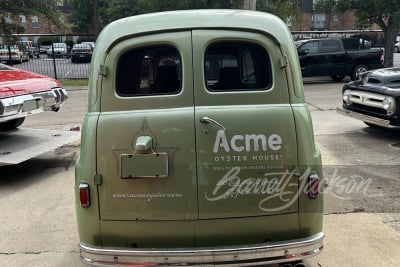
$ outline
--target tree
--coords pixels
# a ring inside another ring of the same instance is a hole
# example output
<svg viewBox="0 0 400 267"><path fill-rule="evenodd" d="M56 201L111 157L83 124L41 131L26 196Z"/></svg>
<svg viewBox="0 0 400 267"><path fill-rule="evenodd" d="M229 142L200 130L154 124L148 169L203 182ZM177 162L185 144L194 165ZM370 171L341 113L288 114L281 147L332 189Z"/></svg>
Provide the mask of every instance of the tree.
<svg viewBox="0 0 400 267"><path fill-rule="evenodd" d="M225 9L234 8L243 8L243 0L161 0L101 0L100 9L100 16L103 24L107 24L117 19L130 16L141 14L164 11L174 10L197 9L227 8ZM77 2L82 2L79 0L74 0ZM86 17L91 16L86 13ZM83 8L79 10L82 12Z"/></svg>
<svg viewBox="0 0 400 267"><path fill-rule="evenodd" d="M92 7L93 9L93 5L92 0L88 0L84 1L80 0L71 0L69 3L71 7L71 11L69 17L69 21L72 25L72 29L74 32L81 33L88 33L90 29L91 26L94 25L93 22L94 17Z"/></svg>
<svg viewBox="0 0 400 267"><path fill-rule="evenodd" d="M384 37L384 44L385 52L384 67L393 67L393 59L394 45L398 31L399 33L400 25L400 1L396 0L387 0L383 1L379 0L336 0L336 9L341 12L348 11L353 11L357 19L357 26L361 29L371 25L375 23L382 29ZM327 2L332 0L320 0L320 2Z"/></svg>
<svg viewBox="0 0 400 267"><path fill-rule="evenodd" d="M300 12L298 4L298 0L88 0L84 1L80 0L70 0L70 4L72 9L70 16L70 21L74 26L73 31L80 33L86 33L90 32L90 28L95 30L96 35L100 27L121 18L141 14L156 12L174 10L197 9L242 9L245 7L257 7L257 10L270 12L279 15L284 21L289 18L296 19L300 18ZM96 23L98 28L96 29Z"/></svg>
<svg viewBox="0 0 400 267"><path fill-rule="evenodd" d="M284 21L287 22L289 21L296 22L300 21L301 17L301 13L300 9L299 2L298 0L257 0L257 10L267 12L274 14L279 17Z"/></svg>
<svg viewBox="0 0 400 267"><path fill-rule="evenodd" d="M69 25L65 23L65 18L61 12L56 8L56 0L34 0L36 1L28 0L0 0L0 34L4 36L7 42L11 43L15 41L11 34L21 33L24 31L24 27L19 27L18 23L13 25L10 21L6 21L8 16L12 18L22 14L31 15L44 15L48 20L48 21L61 28L66 27L64 26Z"/></svg>

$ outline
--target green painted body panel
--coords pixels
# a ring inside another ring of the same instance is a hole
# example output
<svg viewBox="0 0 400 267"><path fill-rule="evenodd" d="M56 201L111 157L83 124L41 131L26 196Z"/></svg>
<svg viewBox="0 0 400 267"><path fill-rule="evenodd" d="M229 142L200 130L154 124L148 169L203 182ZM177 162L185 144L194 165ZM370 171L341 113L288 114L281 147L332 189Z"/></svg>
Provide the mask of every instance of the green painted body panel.
<svg viewBox="0 0 400 267"><path fill-rule="evenodd" d="M298 223L298 216L295 212L294 214L255 217L191 221L106 221L102 222L102 242L108 246L123 247L131 247L133 244L139 247L171 248L188 247L208 247L246 244L256 244L268 241L290 240L299 236Z"/></svg>
<svg viewBox="0 0 400 267"><path fill-rule="evenodd" d="M122 19L107 26L98 38L91 65L88 110L83 126L81 154L76 167L76 206L80 241L97 246L182 247L250 244L299 238L308 236L322 231L322 198L310 199L305 189L308 174L317 173L322 179L321 156L314 143L311 116L304 102L303 88L296 50L290 33L282 21L271 15L259 12L223 10L196 10L145 15ZM273 81L267 89L247 91L218 92L207 89L205 79L204 56L210 43L220 41L242 41L255 43L266 50L270 58ZM181 89L177 94L124 97L116 93L117 61L127 51L141 46L170 45L179 51L182 72ZM90 186L91 207L85 209L79 205L79 185L82 181Z"/></svg>

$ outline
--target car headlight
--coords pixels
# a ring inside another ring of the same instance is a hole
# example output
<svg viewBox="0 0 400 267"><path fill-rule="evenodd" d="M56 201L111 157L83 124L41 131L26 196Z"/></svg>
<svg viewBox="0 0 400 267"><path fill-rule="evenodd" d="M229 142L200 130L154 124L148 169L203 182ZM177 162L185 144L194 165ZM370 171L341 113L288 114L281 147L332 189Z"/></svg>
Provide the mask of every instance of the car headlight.
<svg viewBox="0 0 400 267"><path fill-rule="evenodd" d="M382 104L384 109L386 110L388 115L394 114L395 112L395 108L394 101L392 97L387 97L383 100Z"/></svg>
<svg viewBox="0 0 400 267"><path fill-rule="evenodd" d="M362 83L362 84L366 84L368 81L370 74L370 72L364 72L360 74L359 77Z"/></svg>
<svg viewBox="0 0 400 267"><path fill-rule="evenodd" d="M345 105L350 105L351 103L350 99L351 95L351 91L349 90L345 90L343 93L342 97L343 101L347 104Z"/></svg>

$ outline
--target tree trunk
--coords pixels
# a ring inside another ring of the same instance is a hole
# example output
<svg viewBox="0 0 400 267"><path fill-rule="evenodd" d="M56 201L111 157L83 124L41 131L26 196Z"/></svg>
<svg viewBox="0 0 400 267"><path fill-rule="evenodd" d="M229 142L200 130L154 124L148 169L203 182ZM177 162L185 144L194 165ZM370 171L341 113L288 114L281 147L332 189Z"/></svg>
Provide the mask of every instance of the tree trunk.
<svg viewBox="0 0 400 267"><path fill-rule="evenodd" d="M99 0L93 0L92 5L93 10L92 11L92 28L95 35L95 37L96 39L99 33L99 19L98 21L99 15L98 11L99 9Z"/></svg>
<svg viewBox="0 0 400 267"><path fill-rule="evenodd" d="M397 24L393 21L394 17L389 17L387 23L385 27L383 27L385 43L384 47L385 49L384 66L387 67L393 67L393 63L394 43L395 43L398 30L399 30Z"/></svg>
<svg viewBox="0 0 400 267"><path fill-rule="evenodd" d="M244 0L243 9L250 10L256 10L256 0Z"/></svg>

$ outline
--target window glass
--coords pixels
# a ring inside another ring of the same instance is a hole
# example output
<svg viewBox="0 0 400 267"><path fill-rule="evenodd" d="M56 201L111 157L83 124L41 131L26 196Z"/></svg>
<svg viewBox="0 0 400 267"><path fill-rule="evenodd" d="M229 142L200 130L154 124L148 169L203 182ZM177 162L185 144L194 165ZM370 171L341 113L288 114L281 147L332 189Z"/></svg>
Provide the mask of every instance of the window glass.
<svg viewBox="0 0 400 267"><path fill-rule="evenodd" d="M122 96L143 96L150 95L177 94L181 89L182 74L181 65L181 59L178 51L174 47L168 46L152 46L133 49L123 54L118 61L116 72L116 89L118 94Z"/></svg>
<svg viewBox="0 0 400 267"><path fill-rule="evenodd" d="M25 29L26 25L26 19L25 15L19 15L19 25L20 27L24 27Z"/></svg>
<svg viewBox="0 0 400 267"><path fill-rule="evenodd" d="M264 48L257 44L245 42L219 42L210 45L206 51L204 66L205 70L205 80L208 90L213 91L218 91L257 90L270 88L272 83L272 74L270 60L268 53Z"/></svg>
<svg viewBox="0 0 400 267"><path fill-rule="evenodd" d="M325 53L335 52L339 52L340 51L340 47L339 42L338 40L323 40L320 42L321 44L320 52Z"/></svg>
<svg viewBox="0 0 400 267"><path fill-rule="evenodd" d="M311 42L306 42L305 44L301 46L301 50L306 51L310 54L318 53L318 41L309 41Z"/></svg>
<svg viewBox="0 0 400 267"><path fill-rule="evenodd" d="M31 24L32 28L39 28L39 21L38 16L31 16Z"/></svg>

